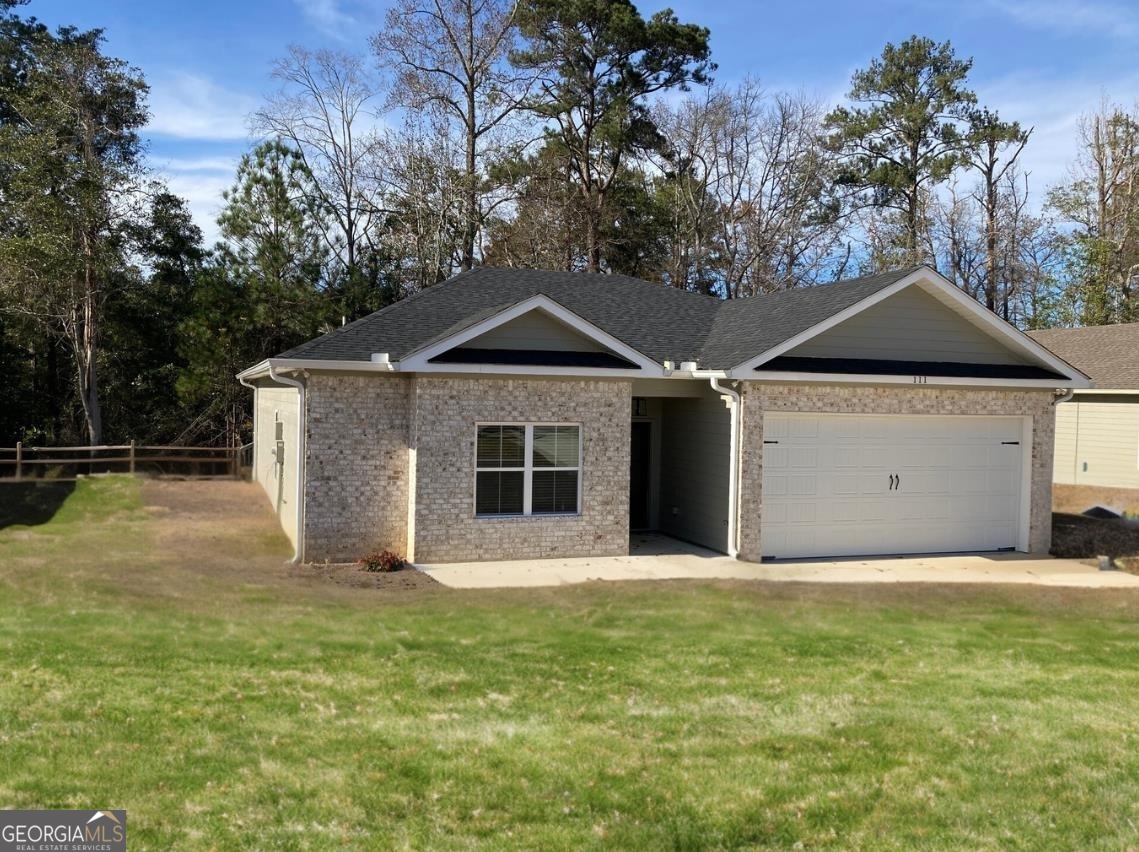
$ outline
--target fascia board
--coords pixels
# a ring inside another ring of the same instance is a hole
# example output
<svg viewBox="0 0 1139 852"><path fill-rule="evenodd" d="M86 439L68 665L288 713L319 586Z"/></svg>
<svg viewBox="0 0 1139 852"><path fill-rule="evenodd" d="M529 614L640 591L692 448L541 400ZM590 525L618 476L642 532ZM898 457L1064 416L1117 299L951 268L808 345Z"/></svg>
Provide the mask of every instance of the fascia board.
<svg viewBox="0 0 1139 852"><path fill-rule="evenodd" d="M850 384L894 384L918 387L944 386L955 387L1004 388L1021 389L1055 389L1073 387L1073 383L1066 379L1023 379L971 378L936 376L912 376L794 372L757 370L745 380L769 383Z"/></svg>
<svg viewBox="0 0 1139 852"><path fill-rule="evenodd" d="M662 378L662 372L658 366L656 373L647 373L642 369L616 368L612 369L596 368L520 365L477 364L430 364L413 370L417 375L494 375L524 377L616 378ZM400 372L412 372L405 369Z"/></svg>

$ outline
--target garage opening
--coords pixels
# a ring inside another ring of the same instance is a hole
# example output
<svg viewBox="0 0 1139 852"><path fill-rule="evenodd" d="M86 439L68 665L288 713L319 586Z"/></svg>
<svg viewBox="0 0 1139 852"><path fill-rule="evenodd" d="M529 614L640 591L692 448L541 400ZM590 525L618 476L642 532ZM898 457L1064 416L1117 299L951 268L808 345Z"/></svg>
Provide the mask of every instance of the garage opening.
<svg viewBox="0 0 1139 852"><path fill-rule="evenodd" d="M764 418L761 549L764 559L989 551L1027 549L1027 508L1023 505L1025 461L1031 427L1027 418L970 416L884 416L769 412Z"/></svg>

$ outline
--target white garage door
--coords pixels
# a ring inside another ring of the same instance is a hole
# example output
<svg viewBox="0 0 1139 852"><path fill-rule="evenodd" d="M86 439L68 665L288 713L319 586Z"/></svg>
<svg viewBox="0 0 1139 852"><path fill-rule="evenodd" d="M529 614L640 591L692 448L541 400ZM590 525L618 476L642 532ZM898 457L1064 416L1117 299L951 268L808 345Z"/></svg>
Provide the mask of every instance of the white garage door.
<svg viewBox="0 0 1139 852"><path fill-rule="evenodd" d="M1020 532L1023 451L1022 443L1023 417L912 417L770 413L764 419L761 549L764 556L773 558L1000 550L1017 547Z"/></svg>

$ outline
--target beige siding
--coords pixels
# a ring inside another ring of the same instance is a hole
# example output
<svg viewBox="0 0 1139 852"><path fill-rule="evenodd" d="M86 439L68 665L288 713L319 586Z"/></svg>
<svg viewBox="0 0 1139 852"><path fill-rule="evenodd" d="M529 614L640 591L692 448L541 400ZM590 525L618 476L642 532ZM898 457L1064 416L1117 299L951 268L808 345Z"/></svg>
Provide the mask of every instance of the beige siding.
<svg viewBox="0 0 1139 852"><path fill-rule="evenodd" d="M275 384L261 383L255 391L254 478L264 489L279 518L282 528L295 547L297 540L297 471L298 467L297 422L299 411L299 390ZM277 443L278 422L280 426L281 444Z"/></svg>
<svg viewBox="0 0 1139 852"><path fill-rule="evenodd" d="M1057 439L1055 481L1060 483L1125 488L1139 488L1139 402L1087 402L1073 401L1059 405ZM1060 463L1064 453L1071 472L1068 478L1061 478L1065 473ZM1064 424L1066 443L1062 445L1060 423Z"/></svg>
<svg viewBox="0 0 1139 852"><path fill-rule="evenodd" d="M460 348L596 352L607 351L595 342L543 312L535 309L465 343Z"/></svg>
<svg viewBox="0 0 1139 852"><path fill-rule="evenodd" d="M1054 482L1060 484L1076 484L1077 431L1076 427L1077 419L1078 403L1070 402L1057 406L1053 478Z"/></svg>
<svg viewBox="0 0 1139 852"><path fill-rule="evenodd" d="M698 399L671 398L663 400L659 525L662 532L723 552L727 549L730 414L717 395L708 393Z"/></svg>
<svg viewBox="0 0 1139 852"><path fill-rule="evenodd" d="M940 361L970 363L1023 364L1024 360L945 305L916 286L912 286L882 301L787 353L795 356Z"/></svg>

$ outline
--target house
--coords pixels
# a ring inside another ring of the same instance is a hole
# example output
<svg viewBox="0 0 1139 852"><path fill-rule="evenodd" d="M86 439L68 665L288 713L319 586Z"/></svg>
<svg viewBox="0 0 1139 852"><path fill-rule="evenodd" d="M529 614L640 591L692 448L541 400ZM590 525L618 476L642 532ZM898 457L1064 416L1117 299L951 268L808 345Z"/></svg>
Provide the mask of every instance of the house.
<svg viewBox="0 0 1139 852"><path fill-rule="evenodd" d="M654 530L745 559L1014 549L1045 553L1049 548L1054 401L1070 389L1089 387L1087 377L985 309L928 267L916 268L729 302L621 276L477 268L247 369L238 377L255 392L255 471L303 561L350 561L377 547L393 548L420 562L627 554L631 530Z"/></svg>
<svg viewBox="0 0 1139 852"><path fill-rule="evenodd" d="M1075 388L1071 400L1057 406L1054 482L1058 484L1087 485L1139 489L1139 323L1034 331L1029 335L1092 378L1096 389Z"/></svg>

